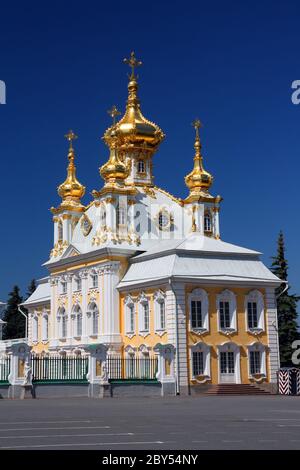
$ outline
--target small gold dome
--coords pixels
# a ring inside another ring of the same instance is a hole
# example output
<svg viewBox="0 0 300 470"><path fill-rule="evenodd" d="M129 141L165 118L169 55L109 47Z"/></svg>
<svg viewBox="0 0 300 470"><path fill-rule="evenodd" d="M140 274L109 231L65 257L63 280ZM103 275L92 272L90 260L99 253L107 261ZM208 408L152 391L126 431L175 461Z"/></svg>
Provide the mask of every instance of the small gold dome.
<svg viewBox="0 0 300 470"><path fill-rule="evenodd" d="M124 59L124 62L128 63L132 68L132 72L129 79L128 90L128 97L125 114L118 122L113 124L104 134L103 138L107 145L110 146L113 130L116 129L118 134L118 143L119 148L128 145L132 147L146 146L150 149L155 149L164 138L165 136L162 130L154 123L146 119L141 112L139 100L137 96L138 85L136 77L134 73L134 68L142 64L136 59L132 51L130 59Z"/></svg>
<svg viewBox="0 0 300 470"><path fill-rule="evenodd" d="M118 180L124 180L128 177L129 173L129 169L126 164L119 160L116 141L117 139L117 134L115 130L112 130L111 134L110 153L110 157L108 161L100 168L100 174L106 182L114 182Z"/></svg>
<svg viewBox="0 0 300 470"><path fill-rule="evenodd" d="M68 156L69 164L67 170L67 177L65 181L58 187L58 192L59 196L63 199L63 201L67 200L71 200L80 202L80 199L84 196L85 192L85 187L77 180L76 175L76 168L74 162L75 157L72 142L77 136L71 130L66 136L70 143L70 146Z"/></svg>
<svg viewBox="0 0 300 470"><path fill-rule="evenodd" d="M201 192L207 192L212 184L213 180L213 176L209 173L203 168L203 161L201 153L201 144L199 134L199 128L201 124L199 120L195 120L193 124L196 131L196 135L194 147L195 148L194 167L192 171L185 177L185 182L187 186L190 190L191 194L201 194Z"/></svg>

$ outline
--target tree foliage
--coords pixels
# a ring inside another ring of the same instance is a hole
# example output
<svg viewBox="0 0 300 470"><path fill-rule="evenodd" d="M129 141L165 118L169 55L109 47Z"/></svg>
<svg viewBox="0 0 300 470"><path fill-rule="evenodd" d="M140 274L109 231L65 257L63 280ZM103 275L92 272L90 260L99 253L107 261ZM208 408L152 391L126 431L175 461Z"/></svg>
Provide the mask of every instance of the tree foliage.
<svg viewBox="0 0 300 470"><path fill-rule="evenodd" d="M300 297L294 294L289 294L289 287L285 292L281 293L287 285L284 283L276 289L278 322L278 329L280 353L280 358L281 366L292 366L291 359L293 352L292 345L293 341L299 338L297 319L298 315L297 310L297 303L300 299ZM288 263L285 257L285 246L283 233L280 231L277 244L277 255L271 258L273 259L271 268L272 272L278 277L284 281L288 281Z"/></svg>

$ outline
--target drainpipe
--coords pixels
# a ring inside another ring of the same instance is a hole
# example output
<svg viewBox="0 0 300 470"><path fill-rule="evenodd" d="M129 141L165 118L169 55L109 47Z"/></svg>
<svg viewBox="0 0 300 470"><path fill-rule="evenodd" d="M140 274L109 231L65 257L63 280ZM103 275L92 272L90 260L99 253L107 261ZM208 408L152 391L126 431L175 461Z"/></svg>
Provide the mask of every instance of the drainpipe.
<svg viewBox="0 0 300 470"><path fill-rule="evenodd" d="M178 313L177 304L178 306L177 298L174 287L173 287L171 279L169 279L169 283L172 290L174 294L175 300L175 334L176 354L176 395L180 395L179 375L179 345L178 324Z"/></svg>
<svg viewBox="0 0 300 470"><path fill-rule="evenodd" d="M282 291L283 292L281 292L276 296L276 300L277 299L284 293L288 290L289 286L289 285L287 281L283 281L287 284L286 285Z"/></svg>
<svg viewBox="0 0 300 470"><path fill-rule="evenodd" d="M21 303L20 305L19 303L18 308L19 313L23 315L24 318L25 316L25 339L28 340L28 318L26 314L21 310Z"/></svg>
<svg viewBox="0 0 300 470"><path fill-rule="evenodd" d="M280 361L280 354L279 345L278 328L278 318L276 314L276 326L275 324L274 327L275 327L277 332L278 348L277 347L278 353L278 361L279 367L281 366ZM286 284L282 291L276 296L276 300L288 290L289 286L288 282L286 280L285 282ZM277 304L276 306L276 312L277 314Z"/></svg>

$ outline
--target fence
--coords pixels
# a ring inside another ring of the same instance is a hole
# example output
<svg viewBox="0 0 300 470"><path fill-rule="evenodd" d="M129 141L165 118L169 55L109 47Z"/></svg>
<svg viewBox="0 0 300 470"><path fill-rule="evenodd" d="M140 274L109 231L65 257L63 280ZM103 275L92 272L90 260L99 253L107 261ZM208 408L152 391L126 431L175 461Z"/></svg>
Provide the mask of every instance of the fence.
<svg viewBox="0 0 300 470"><path fill-rule="evenodd" d="M108 357L107 362L108 374L109 380L149 380L156 381L156 375L158 368L158 362L157 358L118 358Z"/></svg>
<svg viewBox="0 0 300 470"><path fill-rule="evenodd" d="M32 374L32 382L66 382L87 383L87 379L86 376L88 372L88 357L46 357L32 356L31 360Z"/></svg>
<svg viewBox="0 0 300 470"><path fill-rule="evenodd" d="M7 384L8 382L8 377L10 373L11 358L9 357L7 357L3 356L5 357L0 357L0 384Z"/></svg>
<svg viewBox="0 0 300 470"><path fill-rule="evenodd" d="M88 357L55 357L31 356L32 379L33 383L62 383L66 382L71 383L87 383L88 363ZM118 381L122 380L156 381L156 376L158 368L158 362L157 358L120 358L108 357L106 361L107 366L108 378L111 381L117 380Z"/></svg>

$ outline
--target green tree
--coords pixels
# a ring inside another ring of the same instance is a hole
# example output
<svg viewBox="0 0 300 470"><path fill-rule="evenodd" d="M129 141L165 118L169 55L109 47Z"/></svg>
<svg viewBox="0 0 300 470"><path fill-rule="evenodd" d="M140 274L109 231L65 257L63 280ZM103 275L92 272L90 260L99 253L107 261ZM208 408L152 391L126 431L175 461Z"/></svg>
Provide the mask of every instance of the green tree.
<svg viewBox="0 0 300 470"><path fill-rule="evenodd" d="M27 291L27 295L26 299L28 299L33 293L36 289L37 286L36 283L35 279L32 279L28 287Z"/></svg>
<svg viewBox="0 0 300 470"><path fill-rule="evenodd" d="M4 321L8 323L4 326L3 339L25 338L25 319L18 310L18 305L24 300L20 294L20 289L16 284L12 290L9 294L9 296L4 316Z"/></svg>
<svg viewBox="0 0 300 470"><path fill-rule="evenodd" d="M300 297L289 293L289 287L282 295L281 293L286 285L284 282L281 286L276 289L277 303L278 325L278 330L281 366L292 366L291 359L293 352L292 345L293 341L299 338L297 319L297 303L300 299ZM283 233L280 231L277 244L277 255L271 259L273 259L271 268L272 272L283 281L288 281L288 263L285 257L285 246Z"/></svg>

